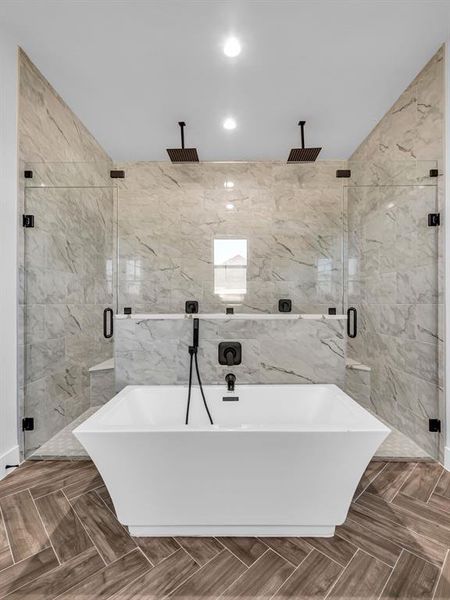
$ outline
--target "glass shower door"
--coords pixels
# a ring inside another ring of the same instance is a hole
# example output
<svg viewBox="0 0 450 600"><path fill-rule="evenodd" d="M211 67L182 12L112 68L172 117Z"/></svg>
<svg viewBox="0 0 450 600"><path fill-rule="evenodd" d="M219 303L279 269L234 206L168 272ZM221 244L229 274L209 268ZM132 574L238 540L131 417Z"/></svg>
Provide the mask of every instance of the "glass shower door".
<svg viewBox="0 0 450 600"><path fill-rule="evenodd" d="M25 188L25 213L34 217L34 227L24 227L21 303L20 310L21 319L19 359L23 367L20 383L23 401L22 414L26 420L23 442L24 455L28 456L89 408L89 368L113 356L112 339L106 339L103 334L103 312L106 307L115 309L114 226L116 199L116 189L111 187L51 187L33 183Z"/></svg>
<svg viewBox="0 0 450 600"><path fill-rule="evenodd" d="M370 367L370 392L360 401L406 435L431 456L437 457L439 452L439 434L429 432L429 419L438 419L440 414L439 401L440 386L439 367L439 289L438 280L439 258L439 227L432 224L432 215L439 212L436 181L427 176L415 184L348 185L344 192L348 221L346 273L346 304L358 309L358 336L347 341L348 357Z"/></svg>

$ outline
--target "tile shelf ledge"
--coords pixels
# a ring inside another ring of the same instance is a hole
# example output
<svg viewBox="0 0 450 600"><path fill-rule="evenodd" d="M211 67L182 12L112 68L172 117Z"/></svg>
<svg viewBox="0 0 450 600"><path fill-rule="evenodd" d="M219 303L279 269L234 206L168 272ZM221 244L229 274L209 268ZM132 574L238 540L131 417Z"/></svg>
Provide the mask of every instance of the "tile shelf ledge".
<svg viewBox="0 0 450 600"><path fill-rule="evenodd" d="M144 314L135 313L130 315L116 314L116 319L122 320L127 319L142 321L145 320L171 320L180 319L191 320L195 318L206 320L297 320L301 319L308 320L346 320L348 315L342 314L333 315L323 314L307 314L289 313L285 314L275 313L237 313L233 314L217 313L205 313L187 314L183 313L163 314L152 313Z"/></svg>

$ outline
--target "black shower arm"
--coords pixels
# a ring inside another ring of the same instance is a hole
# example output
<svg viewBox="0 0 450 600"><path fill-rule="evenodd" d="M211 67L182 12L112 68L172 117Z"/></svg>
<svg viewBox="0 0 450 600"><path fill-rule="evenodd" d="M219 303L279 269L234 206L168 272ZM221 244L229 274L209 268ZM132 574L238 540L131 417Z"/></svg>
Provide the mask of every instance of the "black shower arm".
<svg viewBox="0 0 450 600"><path fill-rule="evenodd" d="M186 123L184 122L180 122L177 124L179 124L181 132L181 146L183 150L185 148L184 135L184 128L186 125Z"/></svg>
<svg viewBox="0 0 450 600"><path fill-rule="evenodd" d="M304 128L306 121L299 121L298 125L300 126L301 130L301 139L302 149L306 148L305 147L304 132Z"/></svg>

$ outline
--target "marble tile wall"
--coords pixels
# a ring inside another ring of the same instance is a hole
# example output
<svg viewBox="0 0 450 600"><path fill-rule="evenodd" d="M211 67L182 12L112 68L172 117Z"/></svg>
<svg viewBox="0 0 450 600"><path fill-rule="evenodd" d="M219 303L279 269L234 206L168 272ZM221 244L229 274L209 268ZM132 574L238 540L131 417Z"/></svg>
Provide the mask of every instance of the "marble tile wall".
<svg viewBox="0 0 450 600"><path fill-rule="evenodd" d="M442 305L442 239L439 228L427 227L427 215L431 212L443 212L441 181L443 149L443 50L440 49L348 161L353 175L345 192L348 223L347 303L358 307L360 327L357 339L348 340L348 356L371 366L370 407L407 435L434 457L443 456L439 435L428 432L428 418L438 418L442 413L442 376L440 367L443 338L440 316ZM430 178L429 169L439 167L440 175L437 179Z"/></svg>
<svg viewBox="0 0 450 600"><path fill-rule="evenodd" d="M213 320L201 319L200 324L199 364L203 383L224 383L226 375L231 369L240 383L334 383L343 387L345 376L345 354L344 321L334 320L319 321L301 320ZM117 319L115 326L115 347L116 387L117 391L129 384L187 384L189 368L188 346L192 343L192 321L183 319L149 320ZM217 364L218 342L228 340L239 341L242 345L242 364L231 368Z"/></svg>
<svg viewBox="0 0 450 600"><path fill-rule="evenodd" d="M88 368L112 356L112 342L104 339L102 333L102 310L112 304L113 242L113 225L115 194L108 175L112 162L97 142L24 53L20 51L19 108L20 190L19 211L35 215L35 228L29 229L19 228L20 315L19 330L19 373L21 414L35 418L35 431L25 433L23 450L26 456L83 412L89 405L89 379ZM33 179L23 179L24 168L33 170Z"/></svg>
<svg viewBox="0 0 450 600"><path fill-rule="evenodd" d="M144 162L117 164L126 174L125 179L119 181L118 235L119 255L119 311L128 305L137 313L183 312L185 300L197 299L203 312L223 312L226 306L233 305L241 312L276 312L279 298L291 298L295 312L327 312L328 307L336 307L339 313L342 309L343 283L343 179L336 179L336 169L343 168L344 162L322 161L314 164L292 165L277 163L204 163L185 165ZM247 239L246 291L239 297L215 294L214 273L214 239Z"/></svg>

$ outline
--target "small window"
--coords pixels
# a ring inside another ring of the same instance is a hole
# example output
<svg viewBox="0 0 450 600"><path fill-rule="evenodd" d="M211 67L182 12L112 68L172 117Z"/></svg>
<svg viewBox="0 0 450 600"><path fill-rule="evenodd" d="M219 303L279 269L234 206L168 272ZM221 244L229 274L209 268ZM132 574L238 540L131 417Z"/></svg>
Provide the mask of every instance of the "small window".
<svg viewBox="0 0 450 600"><path fill-rule="evenodd" d="M247 239L214 239L214 292L226 301L241 301L247 292Z"/></svg>

